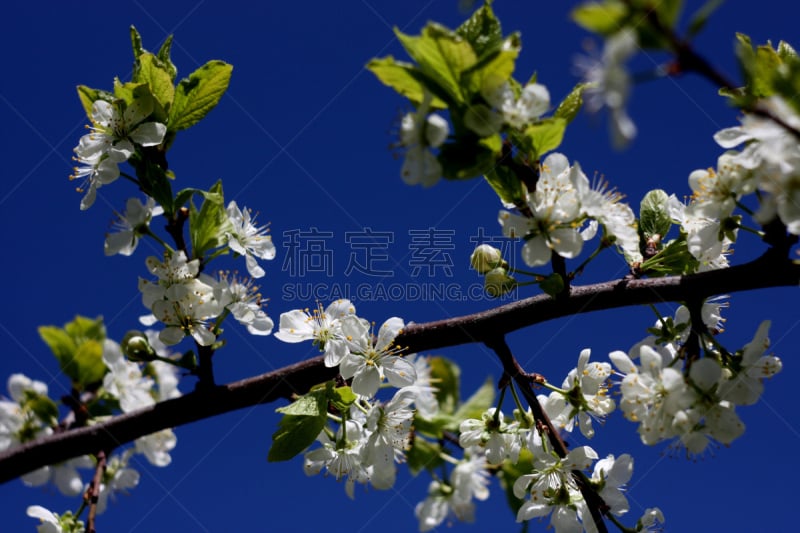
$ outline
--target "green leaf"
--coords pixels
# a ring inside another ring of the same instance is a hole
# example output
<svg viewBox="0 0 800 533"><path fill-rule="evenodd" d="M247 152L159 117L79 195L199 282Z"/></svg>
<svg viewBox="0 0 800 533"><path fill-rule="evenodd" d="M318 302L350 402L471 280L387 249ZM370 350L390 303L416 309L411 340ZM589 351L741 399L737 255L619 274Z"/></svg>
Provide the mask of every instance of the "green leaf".
<svg viewBox="0 0 800 533"><path fill-rule="evenodd" d="M153 54L146 52L140 56L140 72L139 81L148 85L151 93L164 110L168 110L172 103L175 95L175 91L170 74L164 67L162 63ZM156 121L163 121L167 118L163 111L155 114Z"/></svg>
<svg viewBox="0 0 800 533"><path fill-rule="evenodd" d="M672 220L670 216L668 206L669 198L666 192L660 189L656 189L648 192L642 200L640 204L640 211L639 230L645 241L655 238L659 241L666 236L672 225Z"/></svg>
<svg viewBox="0 0 800 533"><path fill-rule="evenodd" d="M62 368L68 364L77 348L73 339L62 329L55 326L39 326L38 331L39 335L51 350L58 361Z"/></svg>
<svg viewBox="0 0 800 533"><path fill-rule="evenodd" d="M552 273L539 283L540 288L547 294L553 297L555 297L564 291L564 282L562 277L557 273Z"/></svg>
<svg viewBox="0 0 800 533"><path fill-rule="evenodd" d="M476 138L472 143L467 137L446 143L441 147L438 159L442 166L444 178L459 180L473 178L488 173L495 165L497 154Z"/></svg>
<svg viewBox="0 0 800 533"><path fill-rule="evenodd" d="M680 237L671 241L661 250L654 256L644 261L640 266L642 273L652 277L674 275L682 275L696 272L700 262L689 252L685 235L681 235Z"/></svg>
<svg viewBox="0 0 800 533"><path fill-rule="evenodd" d="M495 385L492 377L488 377L483 385L475 392L463 403L459 407L454 415L459 425L461 421L471 418L479 419L486 410L493 406L495 395Z"/></svg>
<svg viewBox="0 0 800 533"><path fill-rule="evenodd" d="M573 120L580 110L583 104L582 94L589 84L585 83L578 83L568 95L561 102L552 116L563 119L568 123Z"/></svg>
<svg viewBox="0 0 800 533"><path fill-rule="evenodd" d="M141 36L136 28L131 24L130 30L130 34L134 59L134 66L132 74L132 81L138 82L140 63L139 61L140 57L145 51L142 44Z"/></svg>
<svg viewBox="0 0 800 533"><path fill-rule="evenodd" d="M607 36L617 32L624 26L624 22L628 15L628 8L624 3L617 0L609 0L605 2L588 2L577 7L571 13L572 19L580 26L589 31L603 36Z"/></svg>
<svg viewBox="0 0 800 533"><path fill-rule="evenodd" d="M75 366L74 375L64 370L77 383L84 386L98 382L102 379L106 371L106 366L102 359L103 349L102 343L95 340L88 340L78 346L71 364Z"/></svg>
<svg viewBox="0 0 800 533"><path fill-rule="evenodd" d="M92 115L93 103L98 100L113 101L114 97L113 94L103 90L94 89L80 84L77 88L78 94L81 104L85 111L89 120L92 121Z"/></svg>
<svg viewBox="0 0 800 533"><path fill-rule="evenodd" d="M460 369L455 363L442 357L434 357L430 359L431 377L437 388L436 396L440 411L447 413L454 413L459 403Z"/></svg>
<svg viewBox="0 0 800 533"><path fill-rule="evenodd" d="M413 425L416 433L430 437L430 438L439 439L443 438L445 428L454 427L458 422L452 414L439 411L432 418L428 419L422 418L418 413L415 417Z"/></svg>
<svg viewBox="0 0 800 533"><path fill-rule="evenodd" d="M509 81L514 71L516 59L521 48L520 38L516 33L507 38L505 45L492 52L485 55L474 65L464 72L462 85L468 88L471 93L479 92L486 101L490 101L493 93L501 86Z"/></svg>
<svg viewBox="0 0 800 533"><path fill-rule="evenodd" d="M479 58L486 53L500 47L503 41L500 21L496 18L488 2L475 11L469 19L456 29L457 34L467 40Z"/></svg>
<svg viewBox="0 0 800 533"><path fill-rule="evenodd" d="M168 127L170 131L177 131L185 129L194 125L207 115L218 103L228 87L233 67L223 61L212 60L196 70L187 78L181 80L176 89L173 103L170 112Z"/></svg>
<svg viewBox="0 0 800 533"><path fill-rule="evenodd" d="M62 329L55 326L41 326L38 330L40 336L51 350L58 361L62 371L72 380L74 386L80 390L86 386L97 382L101 380L106 371L105 365L102 360L103 344L105 337L105 330L102 318L93 319L77 316L72 322L65 324Z"/></svg>
<svg viewBox="0 0 800 533"><path fill-rule="evenodd" d="M161 63L163 68L167 71L170 76L171 81L174 81L177 76L177 69L171 59L171 49L173 41L173 35L168 35L157 54L157 58Z"/></svg>
<svg viewBox="0 0 800 533"><path fill-rule="evenodd" d="M304 450L313 443L323 429L327 419L327 388L316 388L287 406L275 410L285 415L279 423L279 428L272 436L273 442L268 455L268 461L272 462L289 460Z"/></svg>
<svg viewBox="0 0 800 533"><path fill-rule="evenodd" d="M326 415L327 411L327 395L325 389L310 392L296 400L287 406L277 408L276 411L283 414L296 416L317 417Z"/></svg>
<svg viewBox="0 0 800 533"><path fill-rule="evenodd" d="M341 387L331 388L328 394L329 401L340 411L345 411L356 401L357 397L356 395L349 386L343 386Z"/></svg>
<svg viewBox="0 0 800 533"><path fill-rule="evenodd" d="M223 245L223 234L227 229L230 223L225 212L221 179L209 191L211 195L206 195L199 211L195 209L193 203L190 207L190 236L192 244L193 256L197 258L202 258L206 251L219 247Z"/></svg>
<svg viewBox="0 0 800 533"><path fill-rule="evenodd" d="M432 472L443 464L443 460L440 455L441 451L441 446L420 438L415 438L410 449L406 452L406 458L408 466L411 471L412 475L416 475L424 469Z"/></svg>
<svg viewBox="0 0 800 533"><path fill-rule="evenodd" d="M764 98L774 94L773 81L782 62L777 52L768 45L761 45L754 50L750 38L746 35L737 32L737 43L736 52L745 82L746 95L757 98Z"/></svg>
<svg viewBox="0 0 800 533"><path fill-rule="evenodd" d="M413 36L407 35L395 29L396 35L407 52L417 63L420 71L428 77L446 93L453 102L460 103L465 103L465 96L460 83L462 73L477 62L477 56L471 45L460 36L444 27L434 23L430 23L423 30L421 36ZM438 93L429 86L431 92Z"/></svg>
<svg viewBox="0 0 800 533"><path fill-rule="evenodd" d="M176 208L183 207L190 199L195 194L197 194L208 200L221 204L223 204L223 196L219 193L215 193L194 188L187 188L181 190L176 194L174 203Z"/></svg>
<svg viewBox="0 0 800 533"><path fill-rule="evenodd" d="M301 453L316 440L325 425L326 419L324 414L318 417L308 416L284 416L279 423L279 428L272 436L273 442L268 454L268 461L275 462L289 460Z"/></svg>
<svg viewBox="0 0 800 533"><path fill-rule="evenodd" d="M794 48L788 43L782 40L779 43L777 50L777 53L782 62L796 62L800 61L800 58Z"/></svg>
<svg viewBox="0 0 800 533"><path fill-rule="evenodd" d="M421 105L426 88L423 78L412 64L396 61L392 56L380 59L373 59L368 63L366 68L372 72L382 83L390 87L413 102L417 106ZM433 96L430 104L432 108L444 109L448 105L437 96Z"/></svg>
<svg viewBox="0 0 800 533"><path fill-rule="evenodd" d="M518 205L523 204L526 200L526 192L522 183L514 172L506 167L502 166L497 166L489 170L484 176L487 181L503 202Z"/></svg>
<svg viewBox="0 0 800 533"><path fill-rule="evenodd" d="M543 120L526 128L524 136L531 145L536 156L535 159L540 158L544 154L558 147L562 142L567 123L566 118L552 117Z"/></svg>
<svg viewBox="0 0 800 533"><path fill-rule="evenodd" d="M726 0L707 0L705 4L698 9L692 16L688 25L687 34L689 38L693 37L699 33L704 27L710 17Z"/></svg>
<svg viewBox="0 0 800 533"><path fill-rule="evenodd" d="M32 398L26 401L26 406L30 408L41 421L48 425L55 426L58 422L59 412L56 404L53 400L46 396L40 395L34 393Z"/></svg>
<svg viewBox="0 0 800 533"><path fill-rule="evenodd" d="M648 4L647 9L651 9L650 5L654 5L660 20L666 27L674 29L680 17L683 6L684 0L660 0L652 4Z"/></svg>

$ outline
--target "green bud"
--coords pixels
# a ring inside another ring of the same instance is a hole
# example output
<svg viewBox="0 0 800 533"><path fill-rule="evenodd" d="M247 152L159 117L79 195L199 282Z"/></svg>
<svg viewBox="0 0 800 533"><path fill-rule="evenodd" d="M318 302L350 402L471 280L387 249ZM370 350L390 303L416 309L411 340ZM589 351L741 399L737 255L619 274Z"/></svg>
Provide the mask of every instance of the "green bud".
<svg viewBox="0 0 800 533"><path fill-rule="evenodd" d="M513 277L509 276L506 269L502 267L498 267L493 269L486 273L484 286L487 293L493 297L499 297L509 292L515 288L518 282Z"/></svg>
<svg viewBox="0 0 800 533"><path fill-rule="evenodd" d="M150 346L149 342L145 334L140 331L134 330L130 330L125 336L122 341L121 346L122 351L128 360L135 362L143 362L155 360L156 356L154 349Z"/></svg>
<svg viewBox="0 0 800 533"><path fill-rule="evenodd" d="M470 258L471 267L483 275L494 269L500 267L506 268L507 264L503 259L502 255L500 250L487 244L483 244L476 247Z"/></svg>

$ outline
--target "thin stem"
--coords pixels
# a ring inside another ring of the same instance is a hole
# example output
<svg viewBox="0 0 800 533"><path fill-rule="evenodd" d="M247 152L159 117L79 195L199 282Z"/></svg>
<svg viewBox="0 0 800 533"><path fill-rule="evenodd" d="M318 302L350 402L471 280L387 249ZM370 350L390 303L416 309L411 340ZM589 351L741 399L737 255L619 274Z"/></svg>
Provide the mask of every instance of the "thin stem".
<svg viewBox="0 0 800 533"><path fill-rule="evenodd" d="M542 426L550 444L559 457L564 457L568 454L566 445L539 402L531 386L533 380L538 383L544 381L542 377L536 374L528 374L522 369L502 336L497 336L484 340L486 346L493 350L500 360L506 373L514 379L531 408L535 420ZM602 515L609 508L589 483L587 477L581 471L573 470L572 474L580 491L586 502L599 533L608 533Z"/></svg>
<svg viewBox="0 0 800 533"><path fill-rule="evenodd" d="M120 171L120 177L122 177L128 180L137 185L137 188L140 184L139 180L135 177L128 174L124 172Z"/></svg>
<svg viewBox="0 0 800 533"><path fill-rule="evenodd" d="M146 227L141 231L143 235L147 235L155 240L171 253L174 253L175 251L169 244L158 236L158 235L151 231L150 227Z"/></svg>
<svg viewBox="0 0 800 533"><path fill-rule="evenodd" d="M84 496L84 500L88 501L89 510L87 522L87 533L96 533L96 522L97 508L102 480L107 464L107 453L102 450L96 454L97 464L95 468L94 476Z"/></svg>

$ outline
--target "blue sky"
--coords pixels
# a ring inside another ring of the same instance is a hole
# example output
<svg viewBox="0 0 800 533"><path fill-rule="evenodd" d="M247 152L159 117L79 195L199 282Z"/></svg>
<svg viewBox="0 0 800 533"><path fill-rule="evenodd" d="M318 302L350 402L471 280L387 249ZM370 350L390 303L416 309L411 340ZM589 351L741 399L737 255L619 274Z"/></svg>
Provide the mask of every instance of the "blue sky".
<svg viewBox="0 0 800 533"><path fill-rule="evenodd" d="M190 1L168 2L29 2L6 7L0 46L5 51L0 98L5 185L0 190L0 226L5 227L2 272L8 299L0 311L0 377L19 371L46 382L55 398L69 385L35 331L40 324L64 324L76 314L105 317L109 336L119 340L144 312L136 284L154 247L141 246L133 257L103 257L103 237L114 215L135 192L123 180L103 188L90 211L79 212L80 196L69 181L72 151L87 123L74 90L77 84L109 89L115 75L127 80L132 59L127 28L134 23L151 51L174 32L173 60L183 77L211 58L234 64L230 89L220 104L201 124L179 135L168 157L180 187L208 187L221 177L227 198L257 210L260 222L269 222L278 253L261 284L270 316L314 303L292 299L309 284L350 292L361 316L380 322L393 315L418 323L491 308L492 300L464 297L481 279L467 268L474 235L499 236L497 198L483 181L442 182L427 191L401 182L397 130L409 105L362 68L373 56L404 56L391 27L415 34L430 19L455 27L464 18L455 1L247 2ZM305 477L301 460L269 465L265 458L277 421L273 406L260 406L177 429L178 444L170 467L156 470L141 463L142 483L100 517L100 531L306 531L312 529L414 531L413 506L423 497L429 479L402 477L390 492L358 491L353 502L333 479ZM693 461L665 445L642 448L634 427L614 414L591 444L601 455L631 452L637 460L629 494L632 524L645 507L660 506L667 518L667 530L783 531L795 516L789 500L799 468L788 453L800 444L800 416L794 411L793 352L798 340L798 316L788 289L736 295L727 311L727 344L736 349L749 340L763 318L772 319L772 350L784 359L784 372L769 382L760 404L738 410L748 429L739 440ZM611 151L603 118L581 115L570 128L560 150L587 172L604 176L635 204L648 189L660 187L685 196L689 171L714 165L719 152L712 133L736 122L736 115L704 80L688 77L650 82L634 89L630 110L641 134L626 152ZM560 382L586 346L600 359L641 339L654 319L646 308L578 316L536 326L509 336L509 342L525 367ZM507 32L520 29L524 45L515 76L525 80L535 70L557 103L576 82L571 64L587 35L569 22L563 3L498 0L495 6ZM696 43L728 76L737 76L731 48L736 30L750 34L757 43L796 36L797 9L776 0L761 0L757 11L750 2L729 2ZM231 325L227 329L228 346L215 356L219 383L266 372L315 354L309 345L284 345L272 337L256 338ZM56 511L78 508L78 502L16 481L0 486L5 531L32 531L35 522L24 515L26 506L39 503ZM437 351L462 365L465 395L500 369L492 354L476 345ZM477 523L468 529L454 523L450 530L518 530L495 481L490 501L477 505ZM362 251L356 244L367 227L386 243L369 273L346 270ZM381 296L409 286L450 287L447 298L421 297L410 303ZM316 232L323 263L303 263L290 239ZM579 283L624 276L623 262L608 254ZM735 263L755 257L762 248L749 235L736 244ZM635 70L650 70L662 57L645 55L633 61ZM439 253L433 261L422 245L435 234ZM244 271L244 263L218 265Z"/></svg>

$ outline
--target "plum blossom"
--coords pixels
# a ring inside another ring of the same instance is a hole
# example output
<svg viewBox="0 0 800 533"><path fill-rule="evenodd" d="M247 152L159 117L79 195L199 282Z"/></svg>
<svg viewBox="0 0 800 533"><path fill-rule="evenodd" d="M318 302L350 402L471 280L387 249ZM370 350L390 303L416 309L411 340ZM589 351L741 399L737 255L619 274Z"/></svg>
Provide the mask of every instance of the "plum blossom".
<svg viewBox="0 0 800 533"><path fill-rule="evenodd" d="M528 266L539 266L548 263L553 251L566 258L574 258L580 253L584 241L574 224L582 219L578 193L571 175L581 170L577 165L570 167L567 157L558 153L552 153L544 160L535 191L528 193L527 205L531 212L531 218L524 217L505 211L500 212L498 220L502 227L504 236L513 238L522 237L526 240L522 250L523 259Z"/></svg>
<svg viewBox="0 0 800 533"><path fill-rule="evenodd" d="M501 464L507 458L513 463L517 463L523 442L522 436L524 432L520 430L519 423L515 421L508 421L503 413L498 411L494 408L490 408L482 414L482 419L467 419L460 423L459 445L464 448L471 447L484 448L487 462L493 465Z"/></svg>
<svg viewBox="0 0 800 533"><path fill-rule="evenodd" d="M27 508L26 513L29 517L39 519L40 523L37 527L37 533L84 533L85 529L84 523L81 521L69 511L59 516L51 511L39 505L32 505Z"/></svg>
<svg viewBox="0 0 800 533"><path fill-rule="evenodd" d="M489 102L502 113L503 121L514 128L521 129L529 125L543 115L550 108L550 97L548 89L543 84L532 83L525 86L517 97L509 84L505 83L490 94L486 95Z"/></svg>
<svg viewBox="0 0 800 533"><path fill-rule="evenodd" d="M104 249L107 256L118 254L126 256L130 256L136 249L140 236L147 232L149 223L152 217L163 214L163 208L155 205L155 200L149 197L144 205L138 198L131 198L127 201L125 213L118 216L117 231L106 236Z"/></svg>
<svg viewBox="0 0 800 533"><path fill-rule="evenodd" d="M594 450L586 445L572 450L562 459L553 453L542 450L534 453L533 473L519 476L513 486L513 492L516 497L525 500L517 514L517 523L539 517L551 516L551 524L557 532L577 531L593 526L588 508L572 475L572 470L586 470L598 456Z"/></svg>
<svg viewBox="0 0 800 533"><path fill-rule="evenodd" d="M92 106L92 125L91 132L83 136L75 149L76 161L84 167L76 167L70 179L86 178L84 182L77 190L87 192L81 203L81 210L88 209L95 201L97 189L116 180L120 174L118 164L128 160L135 152L135 144L146 147L160 144L163 140L167 129L165 125L157 122L145 122L146 118L152 113L154 105L153 98L148 95L138 97L130 104L126 106L123 101L117 100L112 103L102 100L95 101Z"/></svg>
<svg viewBox="0 0 800 533"><path fill-rule="evenodd" d="M428 92L416 112L406 114L401 121L400 142L407 150L401 172L402 180L409 185L421 184L426 187L434 185L442 175L442 166L429 148L439 148L446 139L449 133L449 127L447 121L437 113L430 114L430 103L433 97Z"/></svg>
<svg viewBox="0 0 800 533"><path fill-rule="evenodd" d="M607 39L600 59L581 57L576 62L576 66L588 85L584 93L587 109L592 112L596 112L605 107L610 111L609 127L614 148L622 149L636 136L637 131L635 125L627 113L626 106L630 91L631 78L624 64L638 49L637 39L634 31L626 29L613 35Z"/></svg>
<svg viewBox="0 0 800 533"><path fill-rule="evenodd" d="M456 465L451 473L449 482L435 480L430 483L427 498L415 506L415 515L419 521L419 530L423 532L433 529L439 525L452 513L458 519L464 522L474 522L475 505L474 500L483 501L489 497L488 483L489 479L485 457L474 448L465 450L465 458Z"/></svg>
<svg viewBox="0 0 800 533"><path fill-rule="evenodd" d="M402 330L404 323L401 318L395 317L388 319L379 329L377 339L373 342L369 323L353 315L347 315L342 320L342 331L349 351L340 362L340 372L343 378L348 379L352 378L352 390L357 394L368 397L373 397L385 377L391 385L399 388L413 384L416 378L416 371L413 365L399 355L399 348L394 345L394 339Z"/></svg>
<svg viewBox="0 0 800 533"><path fill-rule="evenodd" d="M585 348L580 354L577 366L569 372L561 387L566 392L554 391L543 401L543 407L550 417L555 426L566 431L571 432L577 419L582 434L588 438L594 437L594 430L591 422L593 417L601 420L615 409L615 401L608 396L609 385L608 380L613 372L609 363L589 362L590 350Z"/></svg>
<svg viewBox="0 0 800 533"><path fill-rule="evenodd" d="M279 330L274 336L283 342L294 343L310 340L325 354L325 366L330 367L337 366L348 352L348 348L342 329L342 319L348 316L354 316L355 308L349 300L340 299L333 302L323 311L321 303L312 311L299 309L280 314Z"/></svg>
<svg viewBox="0 0 800 533"><path fill-rule="evenodd" d="M254 278L260 278L264 276L265 272L255 259L273 260L276 254L276 250L268 231L268 226L257 226L250 209L246 208L240 209L234 200L228 204L226 211L231 226L230 231L225 233L228 247L235 253L245 257L248 273Z"/></svg>
<svg viewBox="0 0 800 533"><path fill-rule="evenodd" d="M215 296L222 306L228 309L236 320L247 328L248 332L254 335L269 335L272 331L274 324L271 318L266 314L262 308L263 301L261 295L258 291L259 287L253 284L252 280L240 279L234 274L220 272L215 287Z"/></svg>
<svg viewBox="0 0 800 533"><path fill-rule="evenodd" d="M304 468L305 474L309 476L319 474L324 468L327 474L332 474L337 481L346 477L345 490L350 499L354 497L354 483L366 483L369 478L369 470L363 465L362 453L365 442L365 435L361 424L352 420L345 421L346 432L340 427L335 440L331 439L325 431L321 432L317 440L322 444L321 448L314 449L305 453Z"/></svg>

